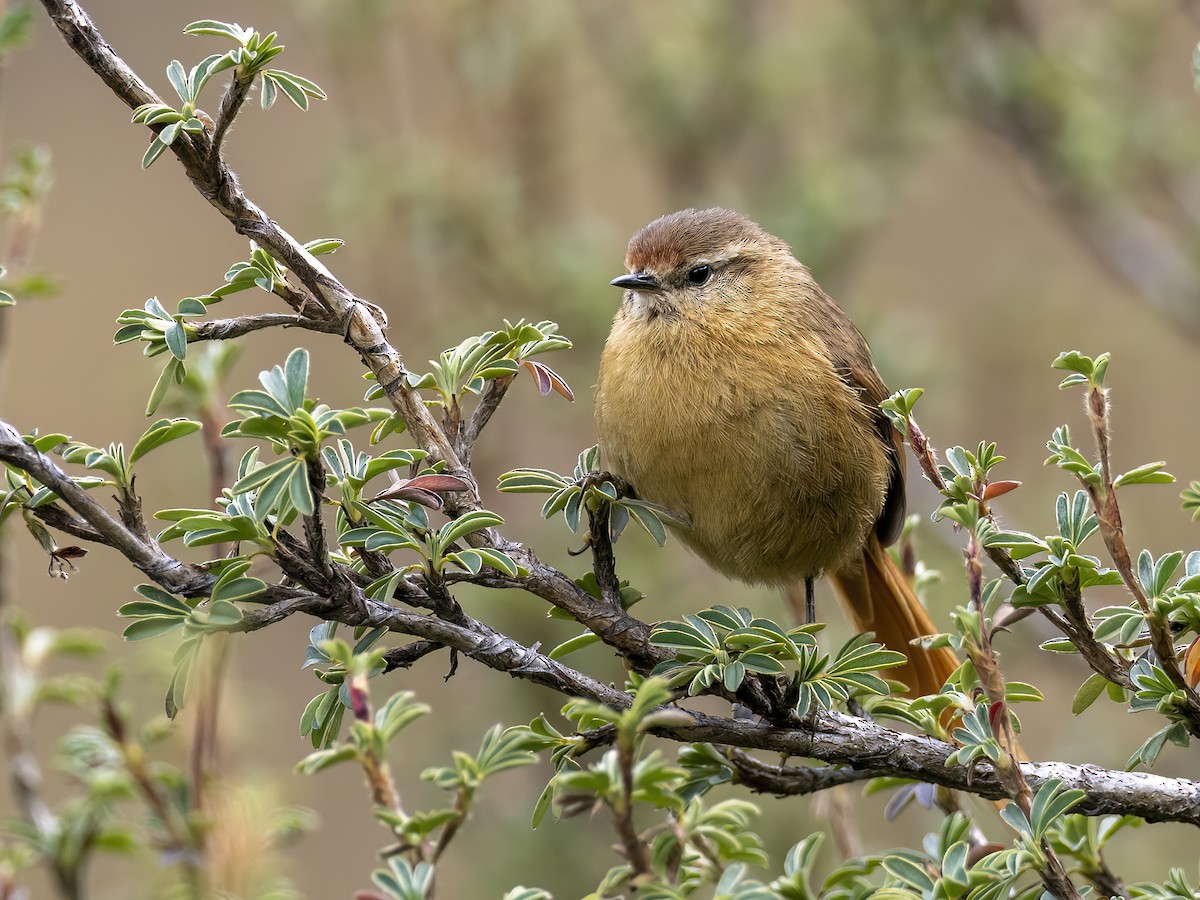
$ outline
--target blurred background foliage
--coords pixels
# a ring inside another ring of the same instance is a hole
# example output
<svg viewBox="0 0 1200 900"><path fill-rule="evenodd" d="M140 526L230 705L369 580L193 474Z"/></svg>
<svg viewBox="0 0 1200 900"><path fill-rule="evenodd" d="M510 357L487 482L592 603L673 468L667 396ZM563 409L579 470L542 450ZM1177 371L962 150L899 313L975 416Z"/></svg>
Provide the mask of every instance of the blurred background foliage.
<svg viewBox="0 0 1200 900"><path fill-rule="evenodd" d="M1200 4L1189 0L804 0L359 0L212 0L163 3L94 0L85 4L116 51L162 92L172 57L191 65L212 49L181 29L198 17L238 21L281 33L290 68L320 83L331 98L308 112L248 110L226 149L250 196L301 240L333 234L349 242L330 263L349 287L388 310L391 338L415 370L444 347L515 317L556 319L576 348L555 361L578 395L575 405L514 390L475 457L482 485L518 464L566 471L593 440L590 396L627 236L651 218L684 206L732 205L783 236L865 332L890 387L923 386L922 426L937 446L995 440L1008 459L999 472L1025 486L996 504L1009 526L1044 534L1052 528L1054 495L1074 486L1041 465L1051 428L1080 418L1048 364L1060 350L1111 351L1119 464L1162 459L1183 482L1200 477L1200 422L1192 413L1200 370L1200 111L1188 67L1200 30ZM47 273L60 290L5 310L3 416L22 429L61 430L92 443L136 437L155 365L110 343L115 315L155 294L168 303L210 290L246 248L166 160L145 173L137 166L147 138L35 11L31 46L6 61L0 80L4 165L19 166L25 146L51 153L54 187L22 228L20 274ZM278 857L247 851L239 864L287 874L306 896L344 896L365 884L381 837L350 769L307 779L289 772L305 751L295 721L318 684L301 669L307 623L292 621L237 642L226 690L220 760L231 785L254 784L254 794L230 801L228 848L272 803L314 807L325 824ZM607 823L572 820L525 832L546 769L525 768L497 781L439 877L444 896L492 896L523 880L571 898L609 866ZM119 645L114 610L131 597L132 575L113 554L92 553L69 582L47 580L43 555L17 534L6 596L39 624L103 628L142 720L160 710L166 659ZM492 722L523 723L556 698L465 663L450 684L433 660L388 677L434 707L395 763L415 807L434 794L415 774L445 762L449 746L473 746ZM1066 712L1084 667L1035 649L1048 635L1032 617L999 641L1007 669L1044 689L1048 702L1023 713L1031 756L1119 766L1155 725L1097 705L1077 720ZM674 542L662 551L632 532L617 549L621 573L649 596L637 612L654 620L724 602L782 615L779 597L716 579ZM1200 545L1173 488L1143 488L1122 499L1131 546L1161 552ZM199 439L173 445L148 462L138 487L158 506L205 506L212 496ZM1183 826L1155 827L1115 843L1112 865L1130 880L1163 877L1167 866L1195 860L1194 835ZM521 640L552 645L574 632L528 597L479 592L467 604ZM566 554L571 535L537 519L537 501L495 494L488 502L547 560L576 575L585 563ZM366 385L340 343L306 334L319 396L333 405L357 403ZM945 573L928 598L936 616L965 598L955 534L925 522L918 534L926 561ZM916 809L886 824L875 796L858 802L861 839L869 851L910 842L937 819ZM773 854L821 824L820 804L761 798ZM249 337L228 381L232 392L281 359L299 337L275 332ZM153 879L130 895L133 874L157 863L108 860L95 875L93 897L154 896ZM36 730L44 760L79 712L52 709ZM909 508L925 517L938 500L913 474ZM613 680L622 672L601 650L580 663ZM1160 770L1194 774L1183 750L1167 749ZM818 606L844 628L825 589ZM163 752L185 753L184 737Z"/></svg>

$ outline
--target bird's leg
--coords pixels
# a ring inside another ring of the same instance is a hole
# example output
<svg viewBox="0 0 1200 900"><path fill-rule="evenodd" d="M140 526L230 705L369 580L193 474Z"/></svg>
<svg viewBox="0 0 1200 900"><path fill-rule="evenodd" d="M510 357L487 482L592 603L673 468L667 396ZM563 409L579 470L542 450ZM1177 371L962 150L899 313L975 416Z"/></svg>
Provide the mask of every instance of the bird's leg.
<svg viewBox="0 0 1200 900"><path fill-rule="evenodd" d="M815 606L814 579L812 576L805 577L805 624L810 625L816 623Z"/></svg>

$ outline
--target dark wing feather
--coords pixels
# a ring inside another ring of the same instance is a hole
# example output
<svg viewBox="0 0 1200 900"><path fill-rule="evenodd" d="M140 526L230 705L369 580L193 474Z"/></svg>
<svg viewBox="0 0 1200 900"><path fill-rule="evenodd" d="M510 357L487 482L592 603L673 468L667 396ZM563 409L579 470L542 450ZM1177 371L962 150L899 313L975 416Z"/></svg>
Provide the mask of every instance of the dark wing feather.
<svg viewBox="0 0 1200 900"><path fill-rule="evenodd" d="M842 310L817 289L826 306L826 313L836 319L835 327L822 332L836 370L843 381L857 392L863 404L871 413L877 436L887 450L890 469L884 505L875 524L875 533L884 547L898 539L903 526L906 510L905 469L902 437L879 406L891 394L874 367L869 347L865 339Z"/></svg>

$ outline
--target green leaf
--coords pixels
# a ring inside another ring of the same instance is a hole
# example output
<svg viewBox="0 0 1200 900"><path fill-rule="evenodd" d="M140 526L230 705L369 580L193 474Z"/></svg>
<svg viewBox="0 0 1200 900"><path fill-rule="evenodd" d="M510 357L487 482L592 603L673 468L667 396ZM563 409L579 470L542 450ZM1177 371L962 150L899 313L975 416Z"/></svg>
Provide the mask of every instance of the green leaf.
<svg viewBox="0 0 1200 900"><path fill-rule="evenodd" d="M1077 789L1063 790L1061 779L1051 779L1041 786L1033 800L1030 817L1033 828L1032 833L1035 840L1040 840L1057 821L1086 796L1086 792Z"/></svg>
<svg viewBox="0 0 1200 900"><path fill-rule="evenodd" d="M451 554L446 558L452 558L473 574L478 574L482 565L488 565L500 571L510 577L516 577L520 570L516 564L507 554L487 548L471 548Z"/></svg>
<svg viewBox="0 0 1200 900"><path fill-rule="evenodd" d="M503 518L496 514L486 510L476 510L467 513L449 522L440 529L438 536L439 544L443 547L447 547L465 535L487 528L503 524Z"/></svg>
<svg viewBox="0 0 1200 900"><path fill-rule="evenodd" d="M995 531L988 534L984 541L985 547L1002 547L1007 549L1014 560L1020 560L1036 554L1049 551L1049 546L1042 540L1031 534L1020 532Z"/></svg>
<svg viewBox="0 0 1200 900"><path fill-rule="evenodd" d="M281 509L281 502L284 497L295 499L297 492L307 507L307 512L299 506L295 507L305 515L311 515L313 510L311 491L308 487L307 465L302 458L288 457L257 469L237 481L231 490L234 495L257 490L256 504L259 512L264 514ZM295 482L299 482L301 489L297 491L290 487Z"/></svg>
<svg viewBox="0 0 1200 900"><path fill-rule="evenodd" d="M570 485L569 481L559 474L543 469L521 468L502 474L498 480L498 488L501 492L520 493L548 493L557 491Z"/></svg>
<svg viewBox="0 0 1200 900"><path fill-rule="evenodd" d="M314 255L325 255L334 253L345 244L344 240L336 238L320 238L306 242L303 246L310 253Z"/></svg>
<svg viewBox="0 0 1200 900"><path fill-rule="evenodd" d="M960 840L951 845L943 856L942 867L943 876L947 881L965 888L970 884L970 878L967 868L967 862L970 846L966 840Z"/></svg>
<svg viewBox="0 0 1200 900"><path fill-rule="evenodd" d="M309 99L326 99L326 94L320 87L310 80L283 70L270 69L263 72L264 86L268 81L274 83L300 110L307 110L309 106Z"/></svg>
<svg viewBox="0 0 1200 900"><path fill-rule="evenodd" d="M912 388L895 392L888 398L880 404L881 409L893 423L895 427L904 430L907 421L910 417L917 402L924 392L923 388Z"/></svg>
<svg viewBox="0 0 1200 900"><path fill-rule="evenodd" d="M190 614L192 607L182 600L158 587L150 584L139 584L134 591L148 601L163 607L164 611L183 616Z"/></svg>
<svg viewBox="0 0 1200 900"><path fill-rule="evenodd" d="M163 128L158 135L158 141L167 147L171 146L180 132L181 121L175 121Z"/></svg>
<svg viewBox="0 0 1200 900"><path fill-rule="evenodd" d="M572 653L602 641L599 636L589 631L576 636L565 641L555 647L547 654L550 659L560 659Z"/></svg>
<svg viewBox="0 0 1200 900"><path fill-rule="evenodd" d="M1074 715L1079 715L1094 703L1097 698L1104 692L1108 682L1106 678L1099 674L1094 674L1085 680L1076 693L1072 701L1071 710Z"/></svg>
<svg viewBox="0 0 1200 900"><path fill-rule="evenodd" d="M626 500L619 503L622 508L626 509L634 520L645 529L660 547L665 545L667 537L665 527L657 512L644 502L633 500Z"/></svg>
<svg viewBox="0 0 1200 900"><path fill-rule="evenodd" d="M129 462L131 466L150 451L201 429L201 423L185 418L175 418L173 419L160 419L148 428L137 441L129 457Z"/></svg>
<svg viewBox="0 0 1200 900"><path fill-rule="evenodd" d="M1093 359L1077 351L1069 351L1059 354L1052 364L1052 368L1065 370L1073 372L1078 377L1069 377L1059 386L1063 388L1082 383L1090 383L1103 388L1104 378L1111 356L1107 353L1103 353Z"/></svg>
<svg viewBox="0 0 1200 900"><path fill-rule="evenodd" d="M166 73L171 84L182 100L186 102L193 99L189 94L187 83L187 75L180 61L173 59L166 69Z"/></svg>
<svg viewBox="0 0 1200 900"><path fill-rule="evenodd" d="M882 864L885 870L908 886L919 892L927 895L933 890L934 884L932 879L923 866L904 856L895 854L883 857Z"/></svg>
<svg viewBox="0 0 1200 900"><path fill-rule="evenodd" d="M385 742L391 740L395 735L417 719L431 712L430 707L423 703L416 702L411 691L402 691L391 695L383 707L375 713L375 726Z"/></svg>
<svg viewBox="0 0 1200 900"><path fill-rule="evenodd" d="M189 638L180 643L173 658L174 667L165 698L165 711L168 719L173 719L184 705L191 671L193 664L202 642L200 638Z"/></svg>
<svg viewBox="0 0 1200 900"><path fill-rule="evenodd" d="M1130 484L1172 483L1176 480L1174 476L1164 471L1165 461L1159 461L1145 464L1118 476L1113 483L1114 487L1119 487Z"/></svg>
<svg viewBox="0 0 1200 900"><path fill-rule="evenodd" d="M195 297L189 297L180 301L176 315L193 317L205 315L207 311L207 306L201 298Z"/></svg>
<svg viewBox="0 0 1200 900"><path fill-rule="evenodd" d="M230 38L242 44L248 35L247 30L231 24L215 20L201 20L191 23L184 28L184 33L191 35L208 35Z"/></svg>
<svg viewBox="0 0 1200 900"><path fill-rule="evenodd" d="M227 599L210 599L209 603L202 610L204 618L199 620L200 623L220 628L228 628L241 622L244 617L242 610ZM195 620L201 610L194 610L192 616Z"/></svg>
<svg viewBox="0 0 1200 900"><path fill-rule="evenodd" d="M164 337L168 348L174 357L181 361L185 359L187 350L187 336L182 322L175 321L165 330Z"/></svg>
<svg viewBox="0 0 1200 900"><path fill-rule="evenodd" d="M262 593L266 588L266 583L257 578L247 577L240 577L227 580L222 579L214 586L211 596L212 600L217 601L235 602L248 600Z"/></svg>
<svg viewBox="0 0 1200 900"><path fill-rule="evenodd" d="M235 393L227 405L232 409L244 410L255 415L287 419L292 415L292 410L286 407L270 393L256 390L246 390Z"/></svg>
<svg viewBox="0 0 1200 900"><path fill-rule="evenodd" d="M1016 803L1010 802L1000 811L1001 818L1019 835L1030 835L1032 832L1032 827L1025 815Z"/></svg>
<svg viewBox="0 0 1200 900"><path fill-rule="evenodd" d="M303 409L305 398L309 368L309 356L307 350L299 347L290 352L284 364L284 371L289 399L293 410Z"/></svg>
<svg viewBox="0 0 1200 900"><path fill-rule="evenodd" d="M179 360L172 357L167 363L155 384L150 395L145 412L147 416L152 415L164 397L171 384L177 382L182 382L182 373L186 371Z"/></svg>
<svg viewBox="0 0 1200 900"><path fill-rule="evenodd" d="M149 145L142 159L141 164L142 169L146 169L155 162L164 151L168 149L168 146L156 137Z"/></svg>
<svg viewBox="0 0 1200 900"><path fill-rule="evenodd" d="M158 616L141 618L127 626L123 632L123 637L129 641L145 640L159 636L182 626L184 622L183 618Z"/></svg>
<svg viewBox="0 0 1200 900"><path fill-rule="evenodd" d="M338 764L356 759L358 754L357 750L352 744L347 744L340 747L330 749L318 750L310 754L297 764L296 771L302 774L311 775Z"/></svg>

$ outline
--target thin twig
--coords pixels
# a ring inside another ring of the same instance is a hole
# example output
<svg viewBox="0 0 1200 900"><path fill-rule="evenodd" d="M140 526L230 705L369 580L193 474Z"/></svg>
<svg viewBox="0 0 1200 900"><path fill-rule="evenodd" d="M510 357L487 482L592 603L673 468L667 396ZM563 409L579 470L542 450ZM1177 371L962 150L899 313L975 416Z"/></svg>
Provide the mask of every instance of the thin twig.
<svg viewBox="0 0 1200 900"><path fill-rule="evenodd" d="M197 325L194 333L188 336L190 342L229 340L250 333L268 328L281 327L296 327L308 330L329 333L339 333L340 329L334 322L297 314L281 313L264 313L223 319L207 320Z"/></svg>
<svg viewBox="0 0 1200 900"><path fill-rule="evenodd" d="M629 861L635 878L650 873L650 858L649 847L637 832L633 819L634 799L634 768L636 761L636 743L633 737L622 732L618 734L617 745L618 767L620 773L622 788L620 796L615 800L609 802L616 830L621 840L626 857Z"/></svg>
<svg viewBox="0 0 1200 900"><path fill-rule="evenodd" d="M309 490L314 510L312 515L302 517L309 552L308 556L321 571L326 578L332 577L333 571L327 547L322 511L325 483L325 471L319 459L307 459L306 464Z"/></svg>
<svg viewBox="0 0 1200 900"><path fill-rule="evenodd" d="M1109 681L1126 688L1133 688L1129 675L1129 662L1112 655L1094 636L1076 579L1069 583L1063 581L1063 616L1059 618L1057 613L1048 607L1042 607L1043 612L1070 640L1090 667Z"/></svg>
<svg viewBox="0 0 1200 900"><path fill-rule="evenodd" d="M435 641L423 640L417 640L399 647L389 649L384 656L384 673L391 672L398 668L409 668L422 658L441 649L445 649L444 645Z"/></svg>
<svg viewBox="0 0 1200 900"><path fill-rule="evenodd" d="M210 153L211 140L207 134L180 136L170 149L183 166L190 181L209 203L228 219L238 233L247 236L291 270L333 321L338 322L345 339L371 370L395 410L400 414L417 444L435 459L445 462L449 473L464 476L465 469L455 450L415 390L408 384L406 368L398 351L387 341L378 308L352 294L310 253L245 195L236 176L219 155ZM86 12L73 0L41 0L44 7L70 47L106 83L119 100L132 109L147 102L160 102L158 97L114 51L98 31ZM457 498L454 505L469 509L481 507L478 495Z"/></svg>
<svg viewBox="0 0 1200 900"><path fill-rule="evenodd" d="M509 375L488 381L479 401L462 431L456 444L459 453L465 465L469 465L474 446L484 428L505 396L515 376Z"/></svg>
<svg viewBox="0 0 1200 900"><path fill-rule="evenodd" d="M209 151L210 160L214 163L219 160L223 142L239 111L250 92L251 82L244 82L235 74L226 89L214 124Z"/></svg>
<svg viewBox="0 0 1200 900"><path fill-rule="evenodd" d="M603 600L615 609L624 609L620 594L620 582L615 569L616 563L613 545L610 514L611 508L606 502L596 511L588 510L589 527L588 540L593 560L593 569Z"/></svg>
<svg viewBox="0 0 1200 900"><path fill-rule="evenodd" d="M167 554L152 540L144 540L128 528L62 471L55 463L23 440L17 430L6 422L0 421L0 460L31 474L41 483L52 490L93 528L108 545L118 550L135 566L152 579L177 593L188 595L204 592L214 582L212 576L190 567Z"/></svg>
<svg viewBox="0 0 1200 900"><path fill-rule="evenodd" d="M1200 737L1200 697L1182 673L1169 626L1151 607L1143 586L1135 575L1132 560L1125 540L1124 529L1110 462L1110 431L1108 394L1106 389L1093 385L1086 390L1085 406L1092 429L1101 467L1101 485L1083 481L1097 517L1101 537L1126 588L1142 610L1159 665L1184 699L1183 722L1192 737Z"/></svg>
<svg viewBox="0 0 1200 900"><path fill-rule="evenodd" d="M767 763L743 750L738 749L730 751L728 758L735 771L735 780L756 791L781 796L804 795L820 792L836 786L854 783L885 776L885 769L826 766L790 766Z"/></svg>

